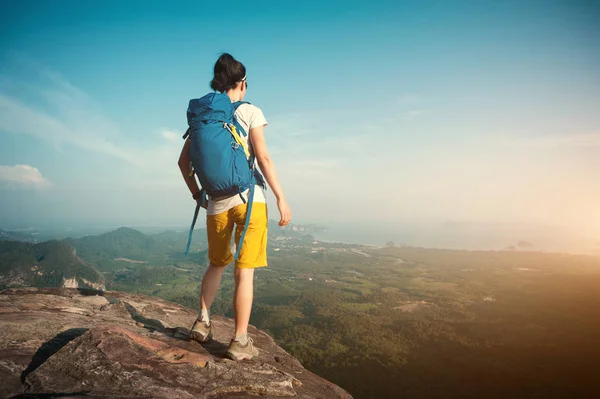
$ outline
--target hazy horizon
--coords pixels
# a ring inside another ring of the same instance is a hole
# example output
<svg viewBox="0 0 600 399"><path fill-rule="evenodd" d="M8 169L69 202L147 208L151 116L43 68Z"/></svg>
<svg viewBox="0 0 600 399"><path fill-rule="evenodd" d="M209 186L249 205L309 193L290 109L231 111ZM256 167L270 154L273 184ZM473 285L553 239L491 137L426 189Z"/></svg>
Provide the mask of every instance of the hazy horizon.
<svg viewBox="0 0 600 399"><path fill-rule="evenodd" d="M600 255L600 240L555 226L515 224L458 222L450 221L444 223L434 223L419 225L393 226L372 225L357 223L335 223L331 224L315 223L319 226L328 228L326 232L310 232L318 241L374 246L383 246L392 241L396 245L430 248L467 250L525 250L537 252L549 252ZM37 232L43 241L50 239L77 238L89 235L98 235L113 231L122 227L131 228L147 234L156 234L168 231L187 233L190 226L182 225L166 225L147 223L143 224L108 224L104 225L64 224L29 226L0 226L0 229L17 232ZM196 224L196 234L203 234L199 230L204 228L204 224ZM182 238L182 248L186 244ZM520 248L519 242L526 246ZM302 223L292 223L298 225Z"/></svg>

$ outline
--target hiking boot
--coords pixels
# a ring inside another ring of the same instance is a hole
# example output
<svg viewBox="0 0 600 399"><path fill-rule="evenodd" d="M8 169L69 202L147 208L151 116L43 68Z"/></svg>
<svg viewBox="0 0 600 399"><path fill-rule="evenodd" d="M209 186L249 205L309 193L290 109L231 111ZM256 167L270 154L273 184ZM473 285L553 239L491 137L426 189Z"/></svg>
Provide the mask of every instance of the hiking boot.
<svg viewBox="0 0 600 399"><path fill-rule="evenodd" d="M227 351L226 356L233 360L238 360L251 359L259 354L259 350L253 346L253 340L249 337L246 345L242 345L239 341L232 340Z"/></svg>
<svg viewBox="0 0 600 399"><path fill-rule="evenodd" d="M205 343L211 340L213 335L212 328L212 323L206 324L204 321L196 320L193 325L190 331L188 338L196 341L200 343Z"/></svg>

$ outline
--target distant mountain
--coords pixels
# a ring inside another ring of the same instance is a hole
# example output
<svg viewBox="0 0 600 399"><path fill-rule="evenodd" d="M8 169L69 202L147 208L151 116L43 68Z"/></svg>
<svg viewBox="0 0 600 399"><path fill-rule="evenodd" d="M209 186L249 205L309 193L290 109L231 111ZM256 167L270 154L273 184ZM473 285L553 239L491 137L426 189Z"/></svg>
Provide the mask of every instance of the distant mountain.
<svg viewBox="0 0 600 399"><path fill-rule="evenodd" d="M534 245L527 241L521 240L517 243L517 247L520 249L522 249L526 250L534 248Z"/></svg>
<svg viewBox="0 0 600 399"><path fill-rule="evenodd" d="M131 267L132 265L149 263L155 265L167 265L181 259L195 260L203 263L205 256L204 252L207 248L205 229L198 229L194 232L193 240L188 257L184 254L189 232L166 231L162 233L148 235L132 228L122 227L116 230L99 235L89 236L77 239L66 239L77 251L78 255L98 268L103 271L113 270L126 266Z"/></svg>
<svg viewBox="0 0 600 399"><path fill-rule="evenodd" d="M179 250L184 247L187 242L189 230L182 231L166 230L158 233L151 234L150 237L170 247L175 250ZM197 249L198 246L207 248L206 235L206 228L195 228L193 235L193 247Z"/></svg>
<svg viewBox="0 0 600 399"><path fill-rule="evenodd" d="M273 220L269 220L269 236L276 237L291 237L296 238L308 236L309 237L316 233L323 233L329 230L325 227L313 224L291 224L287 226L283 227L279 226L277 221Z"/></svg>
<svg viewBox="0 0 600 399"><path fill-rule="evenodd" d="M329 228L314 224L290 224L290 225L280 228L285 231L291 231L308 234L321 233L327 232Z"/></svg>
<svg viewBox="0 0 600 399"><path fill-rule="evenodd" d="M4 288L9 287L31 286L44 287L68 287L72 288L85 287L104 289L104 280L102 276L94 267L77 256L76 250L68 242L52 240L36 244L13 241L0 241L0 287Z"/></svg>
<svg viewBox="0 0 600 399"><path fill-rule="evenodd" d="M77 239L66 239L77 251L80 256L88 261L93 262L104 259L127 258L143 261L148 260L151 255L158 252L167 252L169 248L165 244L137 230L125 227L122 227L116 230L96 236L88 236Z"/></svg>

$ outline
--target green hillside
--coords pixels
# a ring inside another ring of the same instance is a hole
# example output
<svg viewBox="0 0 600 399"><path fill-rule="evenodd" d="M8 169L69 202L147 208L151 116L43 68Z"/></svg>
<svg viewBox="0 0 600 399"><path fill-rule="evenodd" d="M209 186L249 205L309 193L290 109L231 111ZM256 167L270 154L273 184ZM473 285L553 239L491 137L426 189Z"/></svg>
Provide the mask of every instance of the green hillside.
<svg viewBox="0 0 600 399"><path fill-rule="evenodd" d="M188 238L188 231L178 231L168 230L154 234L145 234L135 229L122 227L113 231L99 235L92 235L77 239L64 239L75 248L80 256L97 267L101 271L111 272L126 268L138 268L142 266L154 267L159 266L171 266L190 267L190 265L204 265L206 261L207 240L205 228L196 228L194 232L190 252L186 257L184 253ZM279 227L275 221L269 220L269 238L274 239L281 238L301 240L308 243L313 241L313 237L306 233L307 228L302 225L301 230L283 229Z"/></svg>
<svg viewBox="0 0 600 399"><path fill-rule="evenodd" d="M68 242L52 240L36 244L13 241L0 241L0 288L19 286L54 287L62 287L66 279L75 279L80 287L86 286L91 287L96 284L104 286L104 277L91 265L78 257L75 250Z"/></svg>
<svg viewBox="0 0 600 399"><path fill-rule="evenodd" d="M74 240L68 239L64 240L73 244L81 256L87 259L96 259L124 257L142 260L147 260L156 251L165 250L156 240L136 230L129 228L123 227L116 230L97 236L89 236Z"/></svg>
<svg viewBox="0 0 600 399"><path fill-rule="evenodd" d="M200 229L195 231L189 257L184 254L188 233L184 232L167 231L160 234L148 235L131 228L123 227L116 230L96 236L88 236L78 239L65 239L75 248L80 256L96 266L100 271L110 271L141 265L167 266L179 262L204 262L205 255L203 251L207 248L204 230Z"/></svg>

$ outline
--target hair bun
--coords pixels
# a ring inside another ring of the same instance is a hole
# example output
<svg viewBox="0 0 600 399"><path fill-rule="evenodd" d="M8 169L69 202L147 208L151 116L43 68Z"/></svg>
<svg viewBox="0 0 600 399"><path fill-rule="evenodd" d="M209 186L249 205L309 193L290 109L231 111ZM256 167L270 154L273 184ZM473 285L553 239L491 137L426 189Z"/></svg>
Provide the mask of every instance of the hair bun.
<svg viewBox="0 0 600 399"><path fill-rule="evenodd" d="M244 65L228 53L223 53L216 62L214 66L214 76L209 86L215 91L224 92L235 87L237 83L241 81L246 75L246 69Z"/></svg>

